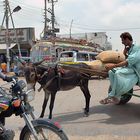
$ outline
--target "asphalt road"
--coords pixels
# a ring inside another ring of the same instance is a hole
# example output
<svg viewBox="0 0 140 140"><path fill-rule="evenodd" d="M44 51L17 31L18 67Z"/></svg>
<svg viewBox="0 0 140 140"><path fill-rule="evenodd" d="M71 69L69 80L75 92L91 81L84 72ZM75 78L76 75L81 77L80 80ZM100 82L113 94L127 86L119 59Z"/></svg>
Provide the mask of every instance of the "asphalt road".
<svg viewBox="0 0 140 140"><path fill-rule="evenodd" d="M140 98L134 97L125 105L101 105L99 102L101 99L106 97L109 85L109 81L106 79L102 80L91 80L89 83L89 87L91 95L90 110L90 114L87 118L83 116L83 109L85 104L84 97L79 88L79 87L75 88L75 89L63 92L58 92L56 98L55 104L53 112L53 120L54 120L60 123L64 130L71 140L121 140L119 139L126 140L136 140L140 139ZM16 134L15 140L18 140L18 136L21 129L24 124L23 120L18 117L13 116L7 119L6 124L7 127L15 130ZM36 92L36 96L34 101L32 103L34 106L36 115L39 116L41 110L41 106L43 101L43 97L44 95L42 90L40 93ZM45 113L45 117L48 117L48 107ZM137 91L136 94L140 94L140 91Z"/></svg>

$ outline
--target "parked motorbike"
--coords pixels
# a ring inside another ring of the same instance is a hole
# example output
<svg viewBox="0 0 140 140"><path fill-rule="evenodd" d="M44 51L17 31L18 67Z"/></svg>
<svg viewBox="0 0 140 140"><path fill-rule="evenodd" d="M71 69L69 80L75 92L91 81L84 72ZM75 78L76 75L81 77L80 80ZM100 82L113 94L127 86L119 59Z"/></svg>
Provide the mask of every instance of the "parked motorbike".
<svg viewBox="0 0 140 140"><path fill-rule="evenodd" d="M25 125L21 131L20 134L20 140L68 140L68 138L65 133L62 129L60 125L56 122L54 122L48 119L42 118L38 118L40 119L35 118L33 106L30 105L30 101L34 100L35 93L33 89L26 91L26 83L22 80L15 79L13 78L12 82L6 84L10 84L9 88L10 86L9 92L7 92L7 86L5 89L5 86L0 86L0 93L2 96L4 103L8 102L9 104L8 109L5 110L0 113L0 120L3 125L5 124L5 117L9 117L13 114L15 114L15 116L19 116L24 119L25 123ZM16 101L15 103L13 102ZM17 102L18 100L18 104ZM20 100L20 104L19 102Z"/></svg>

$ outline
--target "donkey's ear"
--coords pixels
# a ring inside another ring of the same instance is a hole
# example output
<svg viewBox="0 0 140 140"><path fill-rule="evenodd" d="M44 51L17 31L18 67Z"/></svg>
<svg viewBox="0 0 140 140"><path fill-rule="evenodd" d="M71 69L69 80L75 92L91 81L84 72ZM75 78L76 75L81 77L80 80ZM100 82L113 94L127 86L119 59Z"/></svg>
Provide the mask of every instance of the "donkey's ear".
<svg viewBox="0 0 140 140"><path fill-rule="evenodd" d="M45 59L42 60L38 62L32 64L35 66L38 66L39 65L45 61Z"/></svg>

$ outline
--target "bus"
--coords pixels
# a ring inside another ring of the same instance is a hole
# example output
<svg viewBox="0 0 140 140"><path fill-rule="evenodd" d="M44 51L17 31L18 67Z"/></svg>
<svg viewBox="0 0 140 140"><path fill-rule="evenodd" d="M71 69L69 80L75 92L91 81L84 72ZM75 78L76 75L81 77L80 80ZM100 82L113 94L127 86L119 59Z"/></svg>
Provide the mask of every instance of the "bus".
<svg viewBox="0 0 140 140"><path fill-rule="evenodd" d="M55 44L52 44L52 42L46 41L41 40L43 41L38 41L32 48L30 53L32 58L33 62L37 62L40 61L45 58L48 58L48 60L53 61L57 61L57 59L61 53L61 52L68 51L72 52L74 50L78 50L79 52L81 51L93 52L95 48L94 47L86 46L78 44L74 44L69 42L55 42ZM95 55L97 53L90 53ZM80 55L79 53L77 54ZM90 57L89 55L88 57Z"/></svg>

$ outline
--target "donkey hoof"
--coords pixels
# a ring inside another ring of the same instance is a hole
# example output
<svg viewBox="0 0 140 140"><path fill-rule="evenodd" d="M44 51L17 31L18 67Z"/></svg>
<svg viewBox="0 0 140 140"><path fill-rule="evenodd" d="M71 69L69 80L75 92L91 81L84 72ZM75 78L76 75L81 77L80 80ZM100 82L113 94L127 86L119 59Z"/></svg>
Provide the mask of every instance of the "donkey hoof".
<svg viewBox="0 0 140 140"><path fill-rule="evenodd" d="M84 111L84 117L88 117L89 116L89 112L88 111Z"/></svg>
<svg viewBox="0 0 140 140"><path fill-rule="evenodd" d="M39 119L40 118L43 118L45 116L40 115Z"/></svg>
<svg viewBox="0 0 140 140"><path fill-rule="evenodd" d="M84 117L88 117L89 115L89 110L88 110L84 108L83 111L84 109Z"/></svg>
<svg viewBox="0 0 140 140"><path fill-rule="evenodd" d="M88 117L89 115L89 113L88 112L84 112L84 117Z"/></svg>

